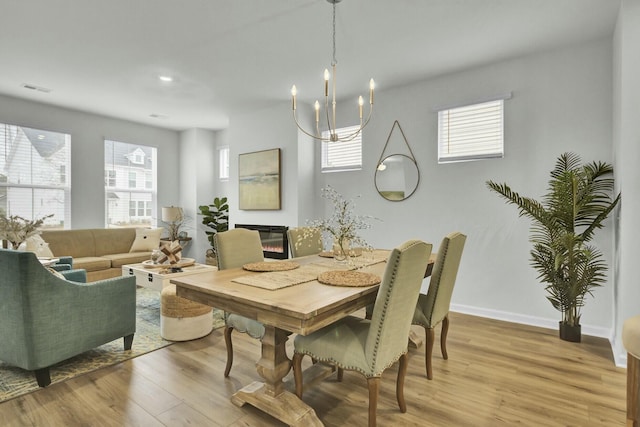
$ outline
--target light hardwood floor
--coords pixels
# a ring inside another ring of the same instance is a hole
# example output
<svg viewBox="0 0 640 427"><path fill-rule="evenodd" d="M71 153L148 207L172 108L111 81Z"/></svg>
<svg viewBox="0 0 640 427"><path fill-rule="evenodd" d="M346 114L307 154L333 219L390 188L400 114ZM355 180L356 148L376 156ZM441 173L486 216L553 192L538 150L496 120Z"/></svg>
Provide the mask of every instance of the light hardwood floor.
<svg viewBox="0 0 640 427"><path fill-rule="evenodd" d="M430 381L425 377L424 347L410 350L408 371L405 384L406 414L399 413L395 397L396 366L387 370L382 378L377 415L379 426L625 426L626 371L615 367L608 342L603 339L585 336L580 344L559 341L556 331L452 313L448 344L449 360L443 360L440 353L438 332L434 349L434 379ZM115 366L103 369L0 404L0 426L279 426L283 424L246 405L240 409L230 402L231 393L259 378L254 365L259 355L259 342L241 334L234 334L235 358L231 376L225 380L223 374L226 357L222 328L203 339L173 345ZM326 426L366 425L368 399L366 382L360 374L346 371L341 384L333 376L305 392L304 399L315 411ZM420 337L424 336L422 329L413 327Z"/></svg>

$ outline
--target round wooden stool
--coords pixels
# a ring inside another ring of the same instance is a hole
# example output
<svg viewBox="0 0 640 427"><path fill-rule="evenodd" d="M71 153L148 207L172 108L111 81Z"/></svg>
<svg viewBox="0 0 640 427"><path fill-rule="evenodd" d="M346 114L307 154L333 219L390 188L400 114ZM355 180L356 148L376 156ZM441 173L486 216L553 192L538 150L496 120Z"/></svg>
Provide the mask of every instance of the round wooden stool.
<svg viewBox="0 0 640 427"><path fill-rule="evenodd" d="M640 420L640 316L636 316L626 320L623 325L622 336L623 343L627 353L627 427L635 427L639 426Z"/></svg>
<svg viewBox="0 0 640 427"><path fill-rule="evenodd" d="M185 341L200 338L209 334L213 328L213 308L209 306L194 302L187 299L176 296L176 285L170 285L162 289L161 296L161 311L160 332L162 337L167 340L174 341Z"/></svg>

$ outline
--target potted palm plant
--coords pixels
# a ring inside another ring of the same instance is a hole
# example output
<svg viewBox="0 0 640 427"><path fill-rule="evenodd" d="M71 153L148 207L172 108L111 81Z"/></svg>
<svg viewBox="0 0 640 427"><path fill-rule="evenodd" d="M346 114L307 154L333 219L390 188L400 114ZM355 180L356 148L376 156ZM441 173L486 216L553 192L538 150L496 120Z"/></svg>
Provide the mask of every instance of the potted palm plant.
<svg viewBox="0 0 640 427"><path fill-rule="evenodd" d="M219 232L227 231L229 226L229 206L227 202L227 197L216 197L213 202L213 204L199 206L200 213L203 217L202 220L202 224L210 228L210 231L205 231L208 237L211 247L206 253L206 264L217 265L214 241L215 234Z"/></svg>
<svg viewBox="0 0 640 427"><path fill-rule="evenodd" d="M592 295L592 290L605 284L607 266L600 251L590 243L596 230L603 227L603 223L620 200L620 193L613 199L611 195L613 188L613 165L601 162L594 162L582 165L580 157L573 153L564 153L557 160L555 167L550 174L548 191L541 202L521 195L511 189L508 185L487 181L488 188L503 197L507 203L516 205L519 210L519 215L529 217L532 221L530 241L533 245L531 252L531 264L536 270L548 293L547 298L556 310L561 311L562 319L559 323L559 334L561 339L576 342L581 340L580 318L586 295Z"/></svg>

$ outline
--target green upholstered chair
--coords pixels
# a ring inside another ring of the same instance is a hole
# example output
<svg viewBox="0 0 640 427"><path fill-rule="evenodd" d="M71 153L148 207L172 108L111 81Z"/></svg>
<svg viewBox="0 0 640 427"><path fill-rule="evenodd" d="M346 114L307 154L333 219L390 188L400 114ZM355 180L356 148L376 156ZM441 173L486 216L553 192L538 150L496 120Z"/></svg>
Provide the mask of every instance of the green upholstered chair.
<svg viewBox="0 0 640 427"><path fill-rule="evenodd" d="M401 412L407 412L403 392L404 379L407 368L407 349L412 313L407 307L415 307L431 251L433 245L417 240L411 240L396 248L391 252L375 302L371 320L348 316L307 336L297 335L294 340L294 353L293 362L296 393L301 399L303 390L301 362L304 355L321 362L325 362L338 367L338 380L342 380L343 369L354 370L367 377L369 393L369 426L376 426L376 410L380 379L384 370L399 360L400 364L397 381L396 395Z"/></svg>
<svg viewBox="0 0 640 427"><path fill-rule="evenodd" d="M259 232L255 230L251 230L240 228L214 234L214 244L216 249L218 269L221 270L234 268L238 268L247 263L264 261L263 251L261 242ZM232 334L233 330L249 334L253 338L260 339L264 336L265 330L264 326L259 322L240 315L225 312L225 329L224 333L227 352L227 361L224 376L228 378L233 362L233 355Z"/></svg>
<svg viewBox="0 0 640 427"><path fill-rule="evenodd" d="M288 241L290 246L291 254L293 258L317 254L323 251L323 246L322 237L320 229L311 227L299 227L287 230Z"/></svg>
<svg viewBox="0 0 640 427"><path fill-rule="evenodd" d="M423 326L425 330L426 340L425 347L426 371L428 379L432 379L432 356L434 341L434 329L438 324L442 323L440 339L442 357L447 360L446 341L449 325L448 313L451 299L462 254L467 236L458 232L453 232L444 237L437 253L437 258L434 265L427 294L420 294L412 322L412 324Z"/></svg>
<svg viewBox="0 0 640 427"><path fill-rule="evenodd" d="M136 328L136 289L134 276L117 278L90 283L82 283L66 280L56 275L42 265L34 253L0 249L0 360L23 369L34 371L39 386L44 387L50 384L49 366L124 336L124 350L130 350ZM75 279L87 278L85 270L70 270Z"/></svg>

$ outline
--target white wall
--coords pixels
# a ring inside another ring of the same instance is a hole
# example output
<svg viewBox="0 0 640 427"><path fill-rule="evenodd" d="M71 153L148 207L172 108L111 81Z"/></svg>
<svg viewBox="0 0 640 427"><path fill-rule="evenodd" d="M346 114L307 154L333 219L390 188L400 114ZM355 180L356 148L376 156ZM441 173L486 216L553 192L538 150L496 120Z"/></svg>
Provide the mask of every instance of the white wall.
<svg viewBox="0 0 640 427"><path fill-rule="evenodd" d="M419 238L433 243L435 251L445 233L458 230L468 235L453 301L456 310L556 328L560 317L545 297L545 292L529 262L529 221L518 217L516 208L507 205L484 185L486 180L505 182L521 194L538 198L545 192L550 171L561 152L573 151L581 155L584 161L612 161L612 55L611 40L607 39L559 50L511 60L398 88L384 89L390 82L378 82L382 89L377 93L374 117L364 132L364 169L358 172L324 174L317 179L320 185L330 184L349 197L362 196L356 201L360 212L377 216L382 222L376 222L367 239L376 246L393 247L410 238ZM443 165L437 165L437 133L435 108L442 106L475 101L511 91L514 97L505 104L505 158ZM401 203L387 201L376 193L373 178L376 164L393 123L397 118L416 157L421 175L419 187L412 197ZM610 279L608 285L594 291L595 298L587 298L582 317L583 333L609 337L612 328L613 285ZM603 251L608 262L612 262L612 228L610 224L596 235L596 243Z"/></svg>
<svg viewBox="0 0 640 427"><path fill-rule="evenodd" d="M314 166L313 145L305 139L298 140L298 132L291 117L291 102L275 103L271 108L231 116L228 132L230 151L230 180L229 191L231 228L236 224L257 224L295 226L299 223L300 212L309 212L314 203L315 195L313 191ZM240 210L238 206L238 154L266 150L274 148L281 148L281 210ZM309 112L304 117L311 115L305 105L298 107Z"/></svg>
<svg viewBox="0 0 640 427"><path fill-rule="evenodd" d="M614 41L614 102L613 106L614 128L614 149L616 165L616 184L623 195L619 212L620 216L616 233L616 254L615 299L616 303L615 320L614 353L618 365L623 366L626 362L626 354L621 339L621 331L625 319L640 314L640 288L637 269L637 263L640 256L636 237L640 235L640 224L638 220L640 213L640 193L637 186L640 181L640 170L638 163L640 156L640 122L639 118L640 108L640 57L637 52L640 41L640 0L623 0L619 14Z"/></svg>
<svg viewBox="0 0 640 427"><path fill-rule="evenodd" d="M206 250L210 248L210 244L205 233L205 227L201 223L202 218L199 214L198 206L211 204L218 193L218 172L216 140L216 132L203 129L191 129L180 133L180 152L179 173L180 192L175 195L180 201L176 204L183 208L186 220L182 229L188 233L192 240L183 251L184 256L194 258L199 262L204 263Z"/></svg>
<svg viewBox="0 0 640 427"><path fill-rule="evenodd" d="M158 170L164 172L158 174L158 206L168 206L175 203L178 192L178 132L96 115L0 95L0 122L46 130L68 133L71 135L71 228L103 228L105 224L104 163L104 138L129 143L137 143L158 148Z"/></svg>

